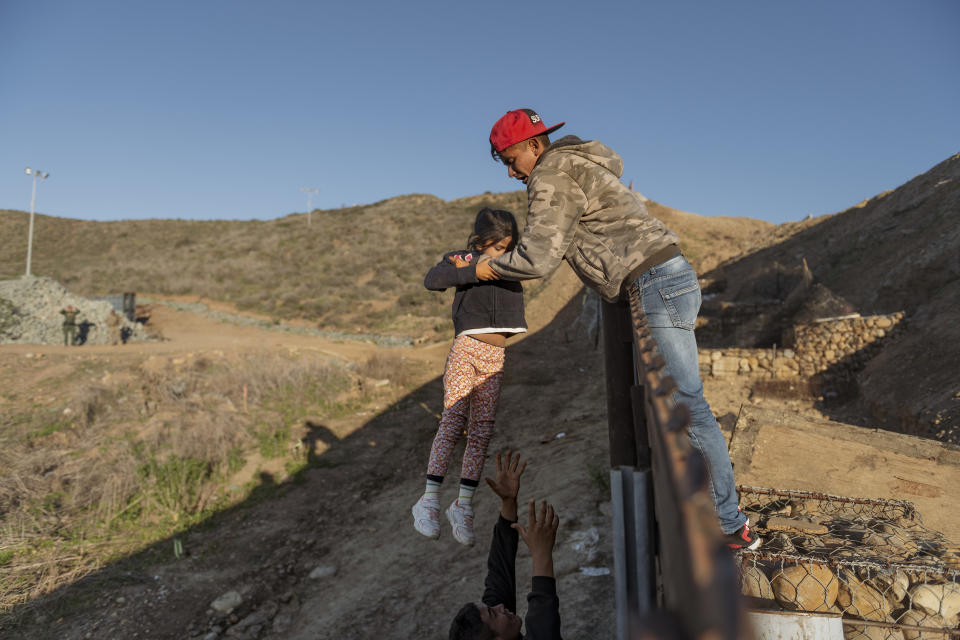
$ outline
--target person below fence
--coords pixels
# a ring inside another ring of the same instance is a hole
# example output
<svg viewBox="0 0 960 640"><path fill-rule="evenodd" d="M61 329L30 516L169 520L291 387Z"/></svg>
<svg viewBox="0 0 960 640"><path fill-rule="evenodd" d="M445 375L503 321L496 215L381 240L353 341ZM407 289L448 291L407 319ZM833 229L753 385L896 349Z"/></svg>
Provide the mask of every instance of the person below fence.
<svg viewBox="0 0 960 640"><path fill-rule="evenodd" d="M525 227L516 246L501 256L475 266L477 279L517 281L546 277L565 259L582 281L611 303L634 293L639 296L646 321L666 363L666 372L678 385L673 399L690 409L689 440L706 461L710 489L721 527L730 548L756 548L762 541L750 532L747 517L740 511L731 461L722 432L705 398L699 371L698 354L694 330L702 297L696 273L680 250L678 237L659 220L649 215L643 201L619 180L623 172L622 158L599 141L584 141L575 136L566 136L551 144L548 135L565 123L547 128L536 111L518 108L502 116L493 126L489 138L492 156L507 165L509 176L527 184L528 210Z"/></svg>
<svg viewBox="0 0 960 640"><path fill-rule="evenodd" d="M526 626L526 640L560 640L560 615L552 555L560 519L551 505L542 500L538 508L532 499L528 505L528 523L526 528L518 523L518 496L521 476L526 468L526 461L521 462L519 455L508 451L505 457L498 453L496 457L497 471L495 479L485 478L486 482L501 499L500 515L494 529L488 557L484 593L479 603L470 602L462 606L450 626L449 640L516 640L524 637L521 632L524 622ZM521 537L530 549L533 566L531 590L527 597L528 608L524 621L516 613L516 583L515 566L518 542Z"/></svg>

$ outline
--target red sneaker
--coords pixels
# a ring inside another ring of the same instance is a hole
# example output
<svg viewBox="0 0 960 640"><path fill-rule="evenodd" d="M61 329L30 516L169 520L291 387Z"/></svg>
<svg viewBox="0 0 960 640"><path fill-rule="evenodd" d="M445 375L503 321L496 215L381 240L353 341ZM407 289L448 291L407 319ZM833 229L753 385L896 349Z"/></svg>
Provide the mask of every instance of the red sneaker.
<svg viewBox="0 0 960 640"><path fill-rule="evenodd" d="M762 539L751 533L747 523L736 532L725 535L727 547L736 550L754 550L761 545Z"/></svg>

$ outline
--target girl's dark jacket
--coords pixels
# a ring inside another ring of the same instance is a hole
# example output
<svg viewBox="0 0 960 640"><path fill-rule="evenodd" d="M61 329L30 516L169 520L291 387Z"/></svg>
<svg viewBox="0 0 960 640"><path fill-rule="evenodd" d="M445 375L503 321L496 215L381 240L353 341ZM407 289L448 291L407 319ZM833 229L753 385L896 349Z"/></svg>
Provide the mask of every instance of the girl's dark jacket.
<svg viewBox="0 0 960 640"><path fill-rule="evenodd" d="M460 335L465 331L489 328L491 333L500 330L526 330L522 284L518 282L503 280L481 282L477 279L475 267L479 254L473 253L470 267L457 268L448 258L458 254L466 259L469 252L453 252L446 253L439 263L428 271L423 284L429 290L442 291L450 287L456 287L452 308L455 335Z"/></svg>

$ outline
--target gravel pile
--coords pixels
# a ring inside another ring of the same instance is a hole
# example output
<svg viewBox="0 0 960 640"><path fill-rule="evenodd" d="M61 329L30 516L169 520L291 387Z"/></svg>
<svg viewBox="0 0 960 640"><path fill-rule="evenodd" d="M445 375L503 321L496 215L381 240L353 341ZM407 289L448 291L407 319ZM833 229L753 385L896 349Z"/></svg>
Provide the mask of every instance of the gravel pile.
<svg viewBox="0 0 960 640"><path fill-rule="evenodd" d="M0 281L0 344L20 343L33 344L63 344L62 326L64 318L59 311L69 305L76 307L80 312L76 319L78 325L85 322L92 323L87 334L86 344L108 344L110 339L107 320L113 308L110 303L103 301L94 301L71 293L53 279L42 277L25 277L13 280ZM140 324L129 321L121 315L121 326L130 332L130 340L148 340L148 335Z"/></svg>

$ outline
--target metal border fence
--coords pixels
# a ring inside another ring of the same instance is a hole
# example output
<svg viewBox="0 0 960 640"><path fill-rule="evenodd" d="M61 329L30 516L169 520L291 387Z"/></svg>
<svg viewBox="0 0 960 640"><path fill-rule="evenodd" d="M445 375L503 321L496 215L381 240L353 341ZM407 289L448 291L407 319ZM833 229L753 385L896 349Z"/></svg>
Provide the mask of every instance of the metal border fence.
<svg viewBox="0 0 960 640"><path fill-rule="evenodd" d="M647 327L638 296L632 292L629 303L604 303L602 311L611 459L611 497L613 502L615 582L617 613L617 636L620 640L702 638L729 640L751 636L741 603L739 579L734 557L723 541L708 488L704 461L690 445L686 432L690 419L686 408L673 402L674 381L663 373L665 364Z"/></svg>

